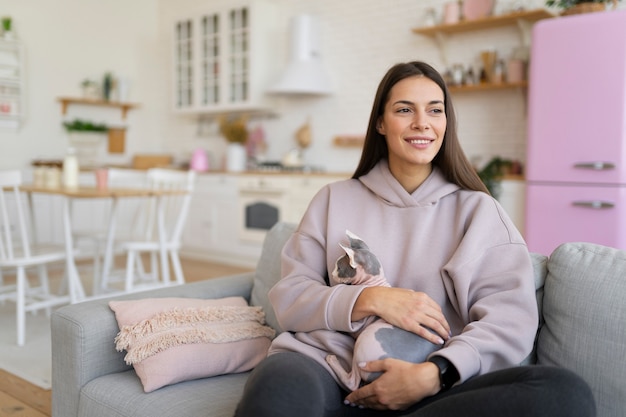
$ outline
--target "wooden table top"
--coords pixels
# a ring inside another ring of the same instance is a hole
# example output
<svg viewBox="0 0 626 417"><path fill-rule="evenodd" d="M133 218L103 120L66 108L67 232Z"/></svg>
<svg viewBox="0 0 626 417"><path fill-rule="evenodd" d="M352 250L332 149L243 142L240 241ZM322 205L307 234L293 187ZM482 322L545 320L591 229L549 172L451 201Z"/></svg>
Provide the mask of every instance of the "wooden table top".
<svg viewBox="0 0 626 417"><path fill-rule="evenodd" d="M180 194L185 194L186 190L157 190L141 188L109 188L101 189L94 187L88 187L80 186L75 188L59 187L44 187L25 184L19 187L21 191L29 193L41 193L68 196L74 198L106 198L129 197L146 197L167 195Z"/></svg>

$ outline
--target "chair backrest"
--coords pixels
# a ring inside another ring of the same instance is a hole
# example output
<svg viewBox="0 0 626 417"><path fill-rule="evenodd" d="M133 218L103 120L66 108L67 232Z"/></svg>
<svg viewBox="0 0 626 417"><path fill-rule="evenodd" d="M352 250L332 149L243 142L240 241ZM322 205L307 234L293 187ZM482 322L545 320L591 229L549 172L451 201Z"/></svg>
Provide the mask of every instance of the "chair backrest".
<svg viewBox="0 0 626 417"><path fill-rule="evenodd" d="M17 257L31 257L31 251L29 237L29 232L27 226L27 219L26 206L19 188L22 183L22 173L18 170L5 170L0 172L0 262L14 259Z"/></svg>
<svg viewBox="0 0 626 417"><path fill-rule="evenodd" d="M144 197L126 197L118 200L118 216L116 229L118 238L122 240L143 239L145 235L148 223L147 214L150 205ZM108 168L108 186L111 188L149 188L146 171L133 169L117 168Z"/></svg>
<svg viewBox="0 0 626 417"><path fill-rule="evenodd" d="M179 191L180 193L162 196L162 203L164 206L164 216L167 239L170 242L180 242L181 237L188 213L194 187L196 173L192 170L184 171L160 168L152 168L147 171L147 180L149 188L155 190ZM157 210L154 199L148 213L148 224L157 226L156 220ZM155 228L152 227L147 230L147 239L151 239L157 236Z"/></svg>

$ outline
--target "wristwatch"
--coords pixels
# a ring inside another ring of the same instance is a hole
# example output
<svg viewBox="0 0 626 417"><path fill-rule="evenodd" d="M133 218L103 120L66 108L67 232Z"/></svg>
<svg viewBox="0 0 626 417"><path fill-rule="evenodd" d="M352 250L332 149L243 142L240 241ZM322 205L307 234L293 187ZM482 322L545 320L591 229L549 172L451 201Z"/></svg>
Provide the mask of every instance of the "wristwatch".
<svg viewBox="0 0 626 417"><path fill-rule="evenodd" d="M460 378L459 374L457 370L453 364L447 359L441 356L433 356L427 360L433 363L439 368L439 374L441 391L445 391L451 388Z"/></svg>

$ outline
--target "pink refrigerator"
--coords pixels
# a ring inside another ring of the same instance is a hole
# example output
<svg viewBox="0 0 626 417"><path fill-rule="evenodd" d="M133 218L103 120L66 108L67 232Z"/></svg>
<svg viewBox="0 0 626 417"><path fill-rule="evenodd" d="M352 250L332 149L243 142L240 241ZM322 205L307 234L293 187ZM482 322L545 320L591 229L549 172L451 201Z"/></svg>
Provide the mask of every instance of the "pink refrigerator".
<svg viewBox="0 0 626 417"><path fill-rule="evenodd" d="M531 251L549 254L560 244L566 242L593 242L626 250L626 11L610 11L556 18L540 21L533 28L529 76L528 110L527 175L525 237Z"/></svg>

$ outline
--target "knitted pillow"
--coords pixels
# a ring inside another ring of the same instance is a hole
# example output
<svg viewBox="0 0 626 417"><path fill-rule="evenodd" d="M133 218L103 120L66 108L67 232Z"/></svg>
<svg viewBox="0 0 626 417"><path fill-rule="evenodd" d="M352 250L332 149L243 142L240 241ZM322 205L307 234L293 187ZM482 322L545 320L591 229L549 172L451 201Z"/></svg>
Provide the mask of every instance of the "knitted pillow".
<svg viewBox="0 0 626 417"><path fill-rule="evenodd" d="M260 307L249 307L243 297L231 297L219 299L160 298L108 302L114 312L120 331L115 339L117 351L126 350L125 362L132 364L142 383L145 393L174 383L223 374L249 371L266 356L274 330L265 325L264 313Z"/></svg>

